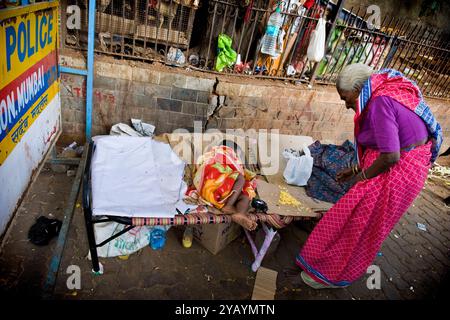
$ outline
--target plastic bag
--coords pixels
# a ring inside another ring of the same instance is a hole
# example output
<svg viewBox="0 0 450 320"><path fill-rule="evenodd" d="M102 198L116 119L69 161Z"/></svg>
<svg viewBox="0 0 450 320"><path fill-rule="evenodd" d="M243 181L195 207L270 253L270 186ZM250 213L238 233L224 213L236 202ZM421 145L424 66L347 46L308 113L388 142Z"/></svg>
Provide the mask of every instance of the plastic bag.
<svg viewBox="0 0 450 320"><path fill-rule="evenodd" d="M317 24L316 29L311 32L310 42L307 51L307 56L310 61L315 62L320 62L324 55L325 50L326 28L326 22L324 18L320 18Z"/></svg>
<svg viewBox="0 0 450 320"><path fill-rule="evenodd" d="M183 65L186 61L185 57L183 53L180 49L172 47L171 46L167 55L167 60L171 62L176 65Z"/></svg>
<svg viewBox="0 0 450 320"><path fill-rule="evenodd" d="M225 34L220 34L218 38L218 54L216 59L215 70L221 73L225 67L231 67L235 62L237 58L237 53L232 48L232 38Z"/></svg>
<svg viewBox="0 0 450 320"><path fill-rule="evenodd" d="M164 232L168 230L170 226L137 226L132 229L102 246L97 248L98 257L112 257L129 255L149 245L150 235L156 230L161 230ZM127 227L126 225L121 224L114 222L102 222L94 225L94 230L96 242L100 243ZM91 259L90 252L87 259Z"/></svg>
<svg viewBox="0 0 450 320"><path fill-rule="evenodd" d="M298 152L294 152L286 150L283 152L283 156L288 160L287 165L284 171L283 175L287 183L293 185L302 186L306 186L309 179L311 175L313 166L313 159L311 156L310 151L308 147L303 148L304 155L299 156Z"/></svg>

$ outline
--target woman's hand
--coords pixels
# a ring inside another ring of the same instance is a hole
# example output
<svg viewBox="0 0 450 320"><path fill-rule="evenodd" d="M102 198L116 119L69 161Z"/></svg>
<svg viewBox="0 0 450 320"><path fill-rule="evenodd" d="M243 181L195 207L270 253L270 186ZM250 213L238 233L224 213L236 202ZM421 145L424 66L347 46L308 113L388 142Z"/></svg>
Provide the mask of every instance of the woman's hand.
<svg viewBox="0 0 450 320"><path fill-rule="evenodd" d="M354 176L354 172L352 168L348 168L338 173L336 177L338 182L344 182L349 180Z"/></svg>

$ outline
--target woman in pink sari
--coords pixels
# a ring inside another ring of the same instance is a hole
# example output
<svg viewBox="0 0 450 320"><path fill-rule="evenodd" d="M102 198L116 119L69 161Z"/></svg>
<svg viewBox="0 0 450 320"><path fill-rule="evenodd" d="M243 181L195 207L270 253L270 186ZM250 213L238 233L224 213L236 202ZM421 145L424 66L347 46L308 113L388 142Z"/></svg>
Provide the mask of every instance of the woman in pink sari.
<svg viewBox="0 0 450 320"><path fill-rule="evenodd" d="M354 64L344 68L337 79L337 89L347 108L355 110L355 142L357 146L358 165L338 174L338 180L354 179L354 185L324 216L314 229L296 259L296 264L304 270L301 274L302 281L314 288L335 288L347 286L363 275L374 259L384 240L423 188L431 164L436 159L442 142L442 131L424 100L416 84L403 76L400 72L388 68L374 73L371 68L362 64Z"/></svg>

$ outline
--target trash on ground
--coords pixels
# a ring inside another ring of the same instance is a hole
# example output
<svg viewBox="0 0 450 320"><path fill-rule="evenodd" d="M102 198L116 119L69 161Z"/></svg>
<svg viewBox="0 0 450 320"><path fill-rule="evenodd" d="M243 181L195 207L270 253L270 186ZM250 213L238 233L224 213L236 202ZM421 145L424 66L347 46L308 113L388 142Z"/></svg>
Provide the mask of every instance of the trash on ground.
<svg viewBox="0 0 450 320"><path fill-rule="evenodd" d="M32 225L28 233L28 237L31 242L36 245L43 246L48 244L52 238L58 236L60 230L62 225L61 221L57 219L50 219L44 216L40 216L36 221L36 223Z"/></svg>
<svg viewBox="0 0 450 320"><path fill-rule="evenodd" d="M193 236L193 228L189 226L188 225L185 229L183 236L182 243L184 248L189 248L192 246Z"/></svg>
<svg viewBox="0 0 450 320"><path fill-rule="evenodd" d="M164 227L156 226L149 234L149 243L150 247L154 250L158 250L163 248L166 242L166 230Z"/></svg>
<svg viewBox="0 0 450 320"><path fill-rule="evenodd" d="M180 49L172 47L171 46L167 55L167 60L173 64L176 65L181 65L185 64L186 60L186 59L183 53Z"/></svg>
<svg viewBox="0 0 450 320"><path fill-rule="evenodd" d="M252 296L252 300L274 300L276 291L276 284L277 276L278 272L273 270L262 267L260 267L257 272Z"/></svg>
<svg viewBox="0 0 450 320"><path fill-rule="evenodd" d="M419 229L423 231L427 231L426 225L425 225L421 223L417 223L418 230Z"/></svg>

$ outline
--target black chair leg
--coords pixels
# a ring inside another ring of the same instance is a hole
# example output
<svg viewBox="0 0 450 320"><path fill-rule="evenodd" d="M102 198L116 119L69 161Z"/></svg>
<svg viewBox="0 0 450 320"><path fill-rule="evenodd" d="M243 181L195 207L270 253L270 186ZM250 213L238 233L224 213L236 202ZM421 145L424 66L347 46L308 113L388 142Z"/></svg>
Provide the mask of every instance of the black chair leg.
<svg viewBox="0 0 450 320"><path fill-rule="evenodd" d="M91 257L93 267L93 271L96 273L100 271L99 261L98 259L97 248L94 231L94 225L92 221L92 217L91 212L87 211L86 209L84 213L85 217L85 221L88 240Z"/></svg>

